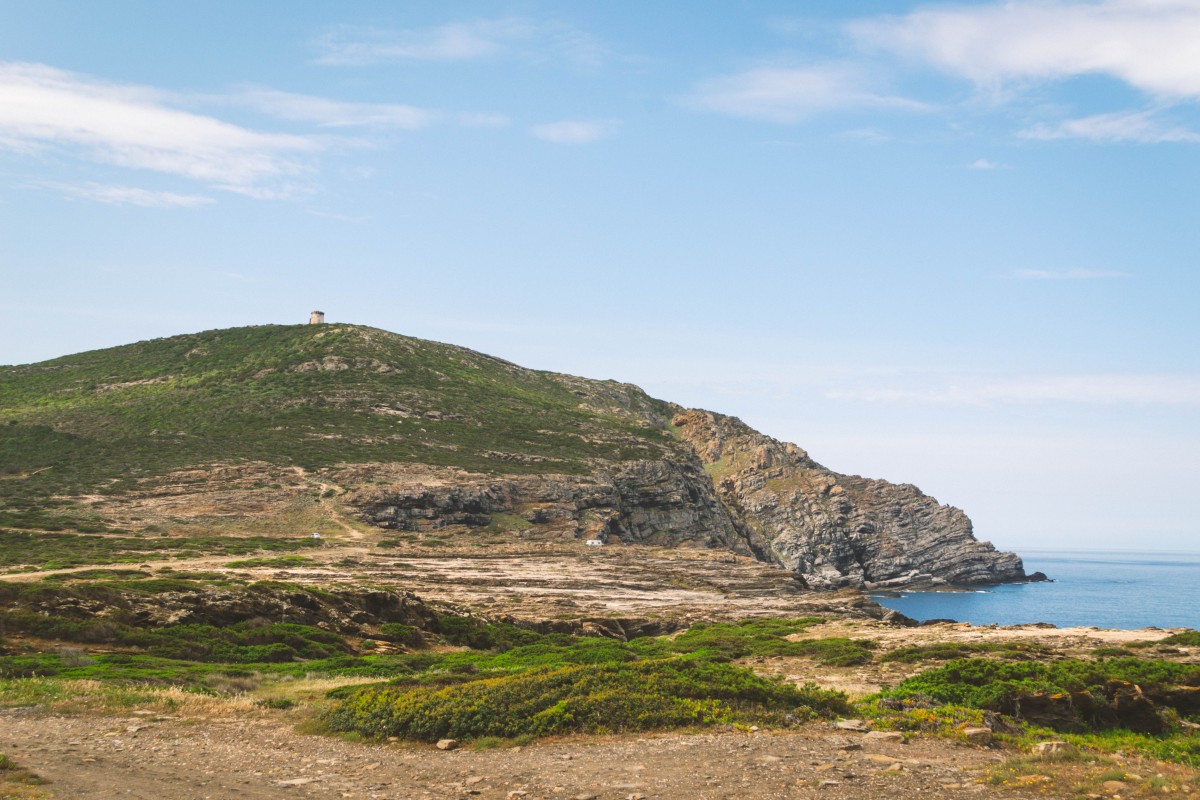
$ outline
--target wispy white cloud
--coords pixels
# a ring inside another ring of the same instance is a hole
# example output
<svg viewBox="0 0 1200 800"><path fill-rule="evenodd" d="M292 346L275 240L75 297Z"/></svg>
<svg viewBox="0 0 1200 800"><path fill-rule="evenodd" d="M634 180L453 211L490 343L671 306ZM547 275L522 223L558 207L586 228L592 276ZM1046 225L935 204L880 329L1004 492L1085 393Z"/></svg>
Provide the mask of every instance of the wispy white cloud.
<svg viewBox="0 0 1200 800"><path fill-rule="evenodd" d="M1055 80L1084 75L1106 75L1159 98L1200 98L1200 5L1194 0L1009 0L984 4L928 6L906 15L880 17L854 22L849 31L861 45L896 54L969 79L984 89L997 90L1012 82Z"/></svg>
<svg viewBox="0 0 1200 800"><path fill-rule="evenodd" d="M1024 280L1098 280L1128 277L1128 273L1114 270L1100 270L1076 268L1075 269L1057 270L1019 269L1011 273L1011 277Z"/></svg>
<svg viewBox="0 0 1200 800"><path fill-rule="evenodd" d="M455 115L455 120L461 125L465 127L492 128L506 127L511 124L511 120L507 115L493 113L465 112Z"/></svg>
<svg viewBox="0 0 1200 800"><path fill-rule="evenodd" d="M344 102L318 96L279 91L260 87L246 88L230 97L233 102L282 119L313 123L323 127L386 127L412 130L425 127L439 120L441 116L438 112L402 104L366 103Z"/></svg>
<svg viewBox="0 0 1200 800"><path fill-rule="evenodd" d="M110 185L91 182L75 184L51 182L42 182L36 185L59 191L68 196L109 204L164 208L192 208L213 203L214 199L208 196L161 191L120 185Z"/></svg>
<svg viewBox="0 0 1200 800"><path fill-rule="evenodd" d="M940 386L915 388L903 387L876 387L829 390L824 393L829 399L873 402L948 405L1024 404L1053 402L1086 404L1160 406L1200 405L1200 376L1184 374L1097 374L1093 375L1055 375L986 380L964 380Z"/></svg>
<svg viewBox="0 0 1200 800"><path fill-rule="evenodd" d="M1100 142L1200 142L1200 133L1163 121L1162 111L1200 99L1200 3L1195 0L994 0L972 3L929 2L906 14L867 16L843 24L844 46L839 58L801 68L766 67L714 78L698 85L688 99L694 107L749 118L794 124L818 113L855 109L918 108L923 106L878 83L879 75L891 75L896 82L924 68L969 82L977 89L973 99L988 98L997 109L1022 99L1031 87L1093 75L1113 80L1143 95L1138 109L1096 114L1078 119L1046 118L1045 104L1033 110L1043 121L1025 125L1022 138L1043 140L1077 138ZM938 108L952 108L962 101L950 98Z"/></svg>
<svg viewBox="0 0 1200 800"><path fill-rule="evenodd" d="M372 217L367 215L359 215L355 216L313 209L307 209L308 214L321 218L328 219L340 222L355 224L364 224L372 220Z"/></svg>
<svg viewBox="0 0 1200 800"><path fill-rule="evenodd" d="M1099 114L1049 125L1042 123L1022 131L1019 136L1027 139L1046 140L1077 138L1100 142L1171 143L1187 143L1200 142L1200 134L1184 128L1160 122L1151 112L1121 112L1119 113Z"/></svg>
<svg viewBox="0 0 1200 800"><path fill-rule="evenodd" d="M213 118L170 107L162 94L146 87L108 83L43 65L27 63L0 63L0 142L14 142L26 148L52 149L95 161L187 177L219 188L258 197L278 197L298 191L290 182L307 169L302 159L321 147L314 138L287 134L258 132Z"/></svg>
<svg viewBox="0 0 1200 800"><path fill-rule="evenodd" d="M893 137L889 134L883 131L873 128L858 128L846 131L842 134L843 138L862 142L870 144L882 144L892 141Z"/></svg>
<svg viewBox="0 0 1200 800"><path fill-rule="evenodd" d="M968 165L971 169L988 171L990 170L1009 169L1007 165L989 160L990 159L981 158L974 161Z"/></svg>
<svg viewBox="0 0 1200 800"><path fill-rule="evenodd" d="M544 141L560 144L584 144L594 142L611 135L616 131L617 125L613 121L595 120L565 120L533 126L530 131L533 136Z"/></svg>
<svg viewBox="0 0 1200 800"><path fill-rule="evenodd" d="M317 63L327 65L356 66L395 61L467 61L512 55L533 60L563 60L586 66L595 66L606 56L606 48L589 34L566 24L534 21L520 18L474 20L427 28L405 29L389 29L349 26L337 27L318 39L315 44L319 52Z"/></svg>
<svg viewBox="0 0 1200 800"><path fill-rule="evenodd" d="M741 117L788 124L796 123L822 112L852 109L873 109L922 110L928 107L911 99L880 93L873 88L870 72L850 64L838 63L795 67L761 67L706 80L698 84L684 100L686 104L695 108Z"/></svg>

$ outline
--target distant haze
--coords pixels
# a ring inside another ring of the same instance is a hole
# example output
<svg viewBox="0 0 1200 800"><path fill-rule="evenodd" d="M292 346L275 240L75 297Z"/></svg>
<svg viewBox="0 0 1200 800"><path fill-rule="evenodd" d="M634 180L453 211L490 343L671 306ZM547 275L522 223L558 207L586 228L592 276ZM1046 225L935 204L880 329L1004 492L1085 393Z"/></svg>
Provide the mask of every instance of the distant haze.
<svg viewBox="0 0 1200 800"><path fill-rule="evenodd" d="M272 5L39 2L6 13L0 43L0 363L21 363L176 333L248 324L306 322L309 313L463 345L533 367L637 383L655 396L736 415L836 470L911 483L972 515L978 536L1004 548L1063 546L1200 551L1195 501L1200 447L1200 225L1200 6L1180 0L799 3L754 1L689 8L678 4L518 2L299 4L283 15Z"/></svg>

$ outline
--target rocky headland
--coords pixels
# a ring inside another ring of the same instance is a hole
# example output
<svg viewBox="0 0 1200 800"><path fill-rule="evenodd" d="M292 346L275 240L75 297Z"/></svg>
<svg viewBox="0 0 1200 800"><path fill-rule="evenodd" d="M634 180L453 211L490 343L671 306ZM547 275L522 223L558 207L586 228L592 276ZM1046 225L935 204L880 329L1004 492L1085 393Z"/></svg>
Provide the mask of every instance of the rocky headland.
<svg viewBox="0 0 1200 800"><path fill-rule="evenodd" d="M837 473L816 462L800 447L770 438L732 417L654 399L634 385L531 370L474 351L358 326L317 324L230 329L146 342L18 367L0 367L0 472L8 491L0 506L0 527L19 537L61 530L57 545L92 548L93 542L65 537L68 532L122 534L194 538L200 533L234 537L266 528L273 535L298 525L332 534L394 531L448 547L511 542L599 543L722 551L783 568L811 589L965 586L1027 580L1020 557L976 540L967 514L908 486Z"/></svg>

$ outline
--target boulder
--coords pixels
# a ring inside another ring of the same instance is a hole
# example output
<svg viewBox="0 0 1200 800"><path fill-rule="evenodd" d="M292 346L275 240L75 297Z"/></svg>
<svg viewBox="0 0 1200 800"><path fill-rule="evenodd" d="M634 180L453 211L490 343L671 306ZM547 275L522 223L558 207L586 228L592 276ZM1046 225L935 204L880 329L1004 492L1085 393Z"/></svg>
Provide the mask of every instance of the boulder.
<svg viewBox="0 0 1200 800"><path fill-rule="evenodd" d="M992 742L993 736L993 731L985 727L967 727L962 730L963 736L969 743L980 746L987 746Z"/></svg>

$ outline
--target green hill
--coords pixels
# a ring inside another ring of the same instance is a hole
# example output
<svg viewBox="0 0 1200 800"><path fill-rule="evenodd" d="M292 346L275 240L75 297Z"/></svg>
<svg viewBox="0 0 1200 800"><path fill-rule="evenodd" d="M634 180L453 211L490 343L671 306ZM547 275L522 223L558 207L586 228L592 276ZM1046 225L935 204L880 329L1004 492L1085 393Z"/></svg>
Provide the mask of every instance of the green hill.
<svg viewBox="0 0 1200 800"><path fill-rule="evenodd" d="M198 464L258 461L313 469L343 462L416 462L492 473L585 473L597 462L669 457L679 447L663 429L669 407L631 386L533 371L466 349L352 325L254 326L184 335L74 355L32 365L0 368L0 472L6 497L97 491L120 492L140 477Z"/></svg>

